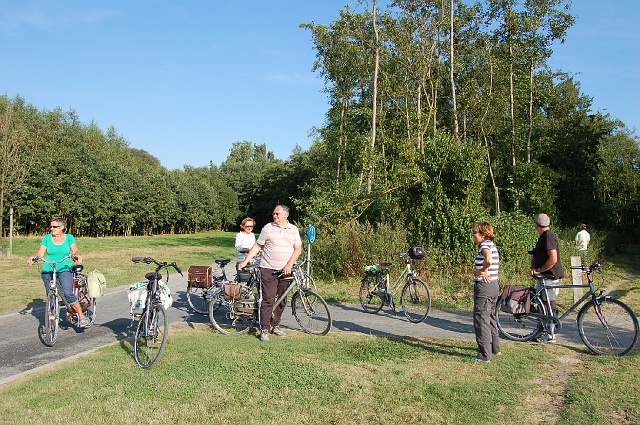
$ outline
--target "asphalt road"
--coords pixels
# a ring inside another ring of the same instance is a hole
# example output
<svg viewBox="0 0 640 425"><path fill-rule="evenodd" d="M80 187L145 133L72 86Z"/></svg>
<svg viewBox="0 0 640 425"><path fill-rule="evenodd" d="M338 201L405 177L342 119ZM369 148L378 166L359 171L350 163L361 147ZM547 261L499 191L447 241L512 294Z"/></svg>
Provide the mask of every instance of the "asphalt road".
<svg viewBox="0 0 640 425"><path fill-rule="evenodd" d="M90 328L81 331L71 326L61 328L54 348L45 346L39 336L39 330L44 318L44 305L0 316L0 385L31 373L88 353L105 346L117 343L132 336L135 331L131 317L126 293L127 286L111 289L96 302L96 323ZM471 311L443 310L432 310L424 323L415 324L408 321L400 310L396 313L385 307L378 315L364 313L359 305L330 304L329 308L333 321L331 332L353 332L368 335L385 336L446 338L471 341L475 340ZM174 299L173 305L168 311L168 317L172 326L181 324L210 326L208 317L191 311L186 299L186 278L174 273L170 277L169 285ZM563 322L563 328L559 336L560 344L585 348L579 338L575 322ZM293 330L300 330L288 307L283 315L282 326Z"/></svg>

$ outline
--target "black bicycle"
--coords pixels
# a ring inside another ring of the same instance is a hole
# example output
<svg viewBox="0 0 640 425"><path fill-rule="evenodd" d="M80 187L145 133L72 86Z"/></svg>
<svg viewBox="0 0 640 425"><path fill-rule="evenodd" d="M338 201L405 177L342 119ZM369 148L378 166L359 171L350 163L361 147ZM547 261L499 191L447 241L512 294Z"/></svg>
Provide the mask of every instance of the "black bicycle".
<svg viewBox="0 0 640 425"><path fill-rule="evenodd" d="M162 278L160 271L163 269L167 269L167 283L168 281L168 270L170 266L182 275L182 272L175 262L168 263L158 261L150 257L135 257L131 259L135 263L142 263L149 264L154 263L156 267L155 271L147 273L145 276L148 282L146 289L146 296L142 313L139 316L139 321L136 329L134 343L134 358L139 367L147 369L152 367L156 364L164 349L168 339L168 323L165 309L162 303L161 287L159 283Z"/></svg>
<svg viewBox="0 0 640 425"><path fill-rule="evenodd" d="M620 356L627 354L635 347L638 339L638 320L633 310L621 301L607 295L603 291L596 293L593 282L592 273L601 269L601 264L596 262L588 266L574 266L570 269L580 269L586 274L588 283L581 285L547 285L545 281L554 277L542 275L535 275L540 284L540 290L536 291L535 287L526 288L524 300L528 297L528 307L515 313L502 311L503 301L501 297L497 301L496 314L498 327L506 338L516 341L529 341L539 337L543 339L562 329L562 320L578 307L582 305L577 315L578 332L585 345L596 354ZM546 290L556 288L589 288L588 292L570 307L565 313L558 317L553 314Z"/></svg>

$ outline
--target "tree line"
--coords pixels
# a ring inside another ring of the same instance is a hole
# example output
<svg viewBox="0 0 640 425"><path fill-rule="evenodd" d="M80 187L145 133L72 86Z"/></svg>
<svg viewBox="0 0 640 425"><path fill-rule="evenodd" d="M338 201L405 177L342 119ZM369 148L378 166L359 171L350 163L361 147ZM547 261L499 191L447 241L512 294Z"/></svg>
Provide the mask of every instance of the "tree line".
<svg viewBox="0 0 640 425"><path fill-rule="evenodd" d="M292 206L292 219L304 225L315 224L328 242L323 253L328 257L343 248L341 263L363 243L351 233L354 228L374 235L378 228L395 229L394 244L418 243L445 251L456 260L470 251L469 225L476 220L489 219L512 229L508 237L517 237L516 224L543 210L559 224L569 226L585 221L592 226L636 229L640 213L640 153L637 136L622 123L606 114L590 112L592 99L581 92L580 83L570 74L551 69L548 64L554 43L563 41L574 20L566 0L488 0L471 4L457 0L396 0L383 10L363 1L357 13L346 7L332 24L301 23L301 28L310 32L317 55L313 68L324 81L330 104L323 125L313 129L314 141L308 151L297 147L286 160L276 159L266 146L248 141L236 141L222 164L167 171L150 153L132 148L112 127L103 133L95 123L80 124L74 111L40 111L20 98L0 97L2 172L0 179L0 208L6 229L8 205L13 206L17 231L26 234L42 232L50 216L65 215L74 234L95 236L193 232L211 229L234 229L240 218L251 215L260 226L271 220L271 211L276 202Z"/></svg>

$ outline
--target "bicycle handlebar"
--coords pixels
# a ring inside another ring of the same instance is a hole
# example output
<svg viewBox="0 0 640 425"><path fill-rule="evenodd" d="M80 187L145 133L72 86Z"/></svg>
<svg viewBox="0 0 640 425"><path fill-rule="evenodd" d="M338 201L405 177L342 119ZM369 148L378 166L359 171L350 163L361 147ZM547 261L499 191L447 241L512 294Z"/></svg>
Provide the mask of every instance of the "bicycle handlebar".
<svg viewBox="0 0 640 425"><path fill-rule="evenodd" d="M70 253L58 261L49 261L44 258L44 257L40 256L36 256L32 257L32 260L35 264L35 262L42 261L49 264L57 264L62 262L66 260L66 259L70 259L73 261L77 261L77 257L71 253Z"/></svg>
<svg viewBox="0 0 640 425"><path fill-rule="evenodd" d="M179 266L174 262L169 263L167 262L161 262L154 259L150 257L133 257L132 260L134 263L138 263L142 262L148 264L153 263L157 265L156 272L163 268L173 267L177 272L183 275L183 273Z"/></svg>
<svg viewBox="0 0 640 425"><path fill-rule="evenodd" d="M594 262L590 265L573 266L569 267L574 270L581 270L588 273L601 270L602 266L600 262Z"/></svg>

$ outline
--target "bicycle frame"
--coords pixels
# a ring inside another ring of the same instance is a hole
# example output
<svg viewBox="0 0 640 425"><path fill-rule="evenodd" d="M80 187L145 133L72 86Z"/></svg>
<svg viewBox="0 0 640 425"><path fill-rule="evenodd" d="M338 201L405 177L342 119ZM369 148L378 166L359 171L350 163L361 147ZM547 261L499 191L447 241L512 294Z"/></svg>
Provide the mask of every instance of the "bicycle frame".
<svg viewBox="0 0 640 425"><path fill-rule="evenodd" d="M605 296L602 290L599 296L596 293L591 276L591 271L586 271L588 283L579 285L547 285L545 282L545 278L540 279L542 284L540 289L534 294L543 300L547 312L552 312L551 303L548 296L548 289L589 288L589 291L585 294L562 314L558 317L551 315L536 314L542 319L542 323L545 331L549 332L549 322L552 322L556 326L558 331L562 329L562 320L565 318L590 298L595 302L596 300ZM598 315L600 320L603 321L602 317Z"/></svg>
<svg viewBox="0 0 640 425"><path fill-rule="evenodd" d="M294 275L289 286L282 295L278 296L278 300L274 304L273 308L275 311L275 308L285 301L288 294L295 288L297 292L302 287L307 288L298 277ZM303 304L308 312L308 306L305 299L303 299Z"/></svg>
<svg viewBox="0 0 640 425"><path fill-rule="evenodd" d="M397 293L404 285L410 277L414 276L414 273L410 266L410 263L407 263L401 274L400 274L391 286L390 281L390 275L389 270L390 269L386 268L385 276L386 284L386 288L389 293L397 294Z"/></svg>

